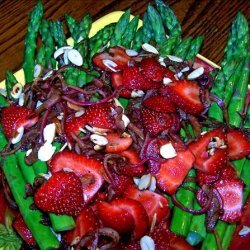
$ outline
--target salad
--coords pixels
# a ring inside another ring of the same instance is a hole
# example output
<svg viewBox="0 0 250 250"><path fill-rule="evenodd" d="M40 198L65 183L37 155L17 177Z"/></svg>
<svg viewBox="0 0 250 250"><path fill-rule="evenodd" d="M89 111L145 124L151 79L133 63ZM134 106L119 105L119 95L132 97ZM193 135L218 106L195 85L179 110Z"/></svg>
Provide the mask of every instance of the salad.
<svg viewBox="0 0 250 250"><path fill-rule="evenodd" d="M249 241L250 233L249 215L250 205L250 162L247 158L250 154L250 114L248 85L249 79L249 34L247 19L239 12L233 21L223 60L220 68L206 62L198 55L204 37L182 37L180 24L172 10L161 0L155 0L155 6L149 5L143 16L143 25L140 24L139 15L130 19L130 10L125 11L117 22L108 24L93 36L89 37L92 24L91 15L85 15L79 23L71 15L65 14L67 26L73 40L73 45L68 44L61 22L43 19L43 6L40 0L31 13L26 35L23 67L25 78L25 85L20 84L10 70L6 71L6 92L0 95L1 122L0 133L1 182L0 189L0 249L139 249L145 250L188 249L243 249ZM41 38L41 45L37 45L37 37Z"/></svg>

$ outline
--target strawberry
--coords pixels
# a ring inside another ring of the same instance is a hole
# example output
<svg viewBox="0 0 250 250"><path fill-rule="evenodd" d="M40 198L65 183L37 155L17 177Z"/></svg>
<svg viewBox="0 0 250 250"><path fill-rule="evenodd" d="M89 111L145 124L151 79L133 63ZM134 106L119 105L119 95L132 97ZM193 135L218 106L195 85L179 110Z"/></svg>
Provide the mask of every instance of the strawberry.
<svg viewBox="0 0 250 250"><path fill-rule="evenodd" d="M186 176L188 172L192 167L195 159L192 153L187 149L187 150L178 152L176 157L167 160L163 163L161 165L160 169L157 174L156 172L157 185L161 190L168 193L169 194L174 194L179 186L181 185Z"/></svg>
<svg viewBox="0 0 250 250"><path fill-rule="evenodd" d="M243 184L241 180L235 178L233 179L222 180L214 184L214 188L218 191L223 202L223 208L224 212L220 219L224 221L232 223L240 220L242 214L243 198Z"/></svg>
<svg viewBox="0 0 250 250"><path fill-rule="evenodd" d="M115 127L115 120L111 112L112 105L108 103L103 103L105 104L96 104L89 107L86 111L84 115L85 118L88 124L94 127L96 127L106 129L114 129Z"/></svg>
<svg viewBox="0 0 250 250"><path fill-rule="evenodd" d="M108 141L108 143L106 146L105 151L108 153L116 153L121 152L129 148L131 145L133 141L131 137L127 135L125 136L121 135L117 133L108 133L106 137L107 137Z"/></svg>
<svg viewBox="0 0 250 250"><path fill-rule="evenodd" d="M112 87L115 89L117 89L123 87L123 74L120 72L113 72L111 75L110 79ZM133 91L126 89L123 88L120 93L121 98L122 97L129 98L131 97L131 92Z"/></svg>
<svg viewBox="0 0 250 250"><path fill-rule="evenodd" d="M75 173L69 172L60 171L53 174L51 178L40 187L34 196L34 200L37 207L43 211L48 212L59 214L65 214L69 215L76 216L80 213L82 209L84 204L83 197L82 185L81 180L77 177Z"/></svg>
<svg viewBox="0 0 250 250"><path fill-rule="evenodd" d="M21 214L18 214L15 218L12 225L14 228L25 242L30 246L35 246L36 244L36 242L31 232L25 223Z"/></svg>
<svg viewBox="0 0 250 250"><path fill-rule="evenodd" d="M228 134L227 132L228 148L228 156L230 160L234 160L243 158L249 155L250 153L250 142L249 140L244 133L239 130L234 129L229 129Z"/></svg>
<svg viewBox="0 0 250 250"><path fill-rule="evenodd" d="M12 105L13 106L6 107L2 109L1 118L1 122L2 126L5 136L9 139L15 137L18 132L17 130L21 127L28 128L34 125L38 120L38 116L31 110L25 107L16 106Z"/></svg>
<svg viewBox="0 0 250 250"><path fill-rule="evenodd" d="M201 187L206 184L206 185L211 184L212 184L218 180L220 176L219 173L213 174L214 175L206 173L200 170L198 170L196 171L197 175L197 182L200 187Z"/></svg>
<svg viewBox="0 0 250 250"><path fill-rule="evenodd" d="M87 123L87 121L84 115L83 115L79 117L73 117L70 119L66 121L65 126L65 132L68 138L71 138L71 132L77 135L80 133L80 129L85 127L85 126Z"/></svg>
<svg viewBox="0 0 250 250"><path fill-rule="evenodd" d="M140 71L139 67L135 66L130 66L132 67L128 67L124 68L123 73L123 87L129 90L148 90L150 89L159 87L159 84L155 83L150 79L144 77L142 73Z"/></svg>
<svg viewBox="0 0 250 250"><path fill-rule="evenodd" d="M154 81L161 82L164 76L164 68L156 59L152 58L144 58L141 62L141 67L142 73L146 79L147 78L148 78Z"/></svg>
<svg viewBox="0 0 250 250"><path fill-rule="evenodd" d="M164 112L169 113L176 112L176 108L173 103L173 102L168 99L167 97L159 95L155 95L157 96L152 96L144 100L143 99L142 105L149 109L160 112Z"/></svg>
<svg viewBox="0 0 250 250"><path fill-rule="evenodd" d="M0 224L4 224L5 216L5 212L8 207L8 204L5 197L3 189L0 186Z"/></svg>
<svg viewBox="0 0 250 250"><path fill-rule="evenodd" d="M163 219L169 216L170 211L169 209L168 202L167 198L166 198L159 194L147 190L139 191L137 187L133 185L134 186L130 185L126 190L124 194L124 197L136 200L140 202L142 204L146 211L148 215L149 219L149 222L151 225L153 221L153 217L156 216L156 224L157 224Z"/></svg>
<svg viewBox="0 0 250 250"><path fill-rule="evenodd" d="M175 74L175 73L167 68L165 68L164 73L164 77L171 79L172 81L176 81Z"/></svg>
<svg viewBox="0 0 250 250"><path fill-rule="evenodd" d="M226 134L222 128L218 128L210 131L206 133L197 140L189 144L188 148L191 150L195 157L195 161L194 166L198 169L209 174L215 175L221 168L227 165L227 159ZM217 139L219 140L217 143ZM208 148L211 147L211 149Z"/></svg>
<svg viewBox="0 0 250 250"><path fill-rule="evenodd" d="M82 184L82 188L84 196L85 202L90 201L92 197L96 194L102 185L104 181L103 176L103 165L98 161L92 158L83 155L79 155L75 153L67 151L59 152L53 156L50 162L49 167L52 174L64 169L69 169L73 171L77 176L81 178Z"/></svg>
<svg viewBox="0 0 250 250"><path fill-rule="evenodd" d="M113 47L111 47L108 52L103 52L95 54L92 59L95 66L96 66L101 69L106 71L111 72L115 70L122 70L124 67L128 66L129 62L131 59L131 57L127 55L125 49L121 47L117 46ZM104 64L103 60L109 60L113 62L117 65L113 67L114 70L112 70Z"/></svg>
<svg viewBox="0 0 250 250"><path fill-rule="evenodd" d="M132 177L127 176L123 175L119 175L115 173L112 173L113 180L112 187L116 195L122 195L128 186L132 185L133 184L133 180Z"/></svg>
<svg viewBox="0 0 250 250"><path fill-rule="evenodd" d="M132 232L134 228L134 219L132 215L126 210L120 207L119 204L114 204L114 201L110 203L103 201L98 203L97 208L98 214L104 225L105 226L110 227L114 229L120 233L123 233ZM120 199L119 200L120 202L124 202Z"/></svg>
<svg viewBox="0 0 250 250"><path fill-rule="evenodd" d="M81 212L77 217L75 223L76 221L76 225L74 229L66 232L63 238L70 246L72 243L77 244L80 239L88 233L90 233L94 231L98 228L99 224L97 219L91 207L84 207Z"/></svg>
<svg viewBox="0 0 250 250"><path fill-rule="evenodd" d="M141 108L142 120L144 126L147 132L148 131L150 134L155 135L156 135L164 131L165 130L170 129L173 124L172 116L170 114L154 111L147 108Z"/></svg>
<svg viewBox="0 0 250 250"><path fill-rule="evenodd" d="M175 79L175 82L169 84L161 88L161 93L165 96L166 96L178 107L189 114L198 115L204 110L204 106L201 102L199 95L200 95L200 87L195 83L191 81L183 80L176 81Z"/></svg>

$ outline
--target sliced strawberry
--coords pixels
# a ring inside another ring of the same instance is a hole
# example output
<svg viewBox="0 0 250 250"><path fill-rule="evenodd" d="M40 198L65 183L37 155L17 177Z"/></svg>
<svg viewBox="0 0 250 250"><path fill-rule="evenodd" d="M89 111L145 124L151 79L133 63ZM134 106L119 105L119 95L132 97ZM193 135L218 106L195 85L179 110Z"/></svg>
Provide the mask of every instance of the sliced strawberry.
<svg viewBox="0 0 250 250"><path fill-rule="evenodd" d="M60 171L53 174L51 178L40 187L34 196L34 201L37 207L43 211L58 214L65 214L69 215L76 216L80 213L84 205L82 185L80 178L73 172L68 172Z"/></svg>
<svg viewBox="0 0 250 250"><path fill-rule="evenodd" d="M176 112L176 108L172 101L168 99L168 98L164 96L156 95L157 96L152 96L144 100L143 99L142 105L149 109L160 112L164 112L169 113Z"/></svg>
<svg viewBox="0 0 250 250"><path fill-rule="evenodd" d="M170 98L175 104L175 105L189 114L198 115L204 110L204 107L200 99L200 87L195 83L191 81L184 80L180 80L169 84L161 88L161 93L166 96Z"/></svg>
<svg viewBox="0 0 250 250"><path fill-rule="evenodd" d="M112 187L116 195L121 196L127 188L129 186L133 184L133 178L128 176L123 175L119 175L115 173L112 173L113 180Z"/></svg>
<svg viewBox="0 0 250 250"><path fill-rule="evenodd" d="M230 129L227 134L228 146L228 156L230 160L234 160L243 158L249 155L250 153L250 142L249 140L244 133L239 130L234 129Z"/></svg>
<svg viewBox="0 0 250 250"><path fill-rule="evenodd" d="M237 226L230 244L229 250L239 250L237 249L243 250L247 250L249 249L250 239L250 234L249 232L244 235L239 235L240 231L242 231L242 230L244 226L250 228L250 195L245 206L244 207L242 216L240 222Z"/></svg>
<svg viewBox="0 0 250 250"><path fill-rule="evenodd" d="M202 136L196 141L189 144L188 148L191 150L195 157L195 161L194 166L198 169L209 174L215 175L221 168L227 165L227 159L226 134L222 128L218 128L210 131L206 133ZM222 142L220 143L214 144L218 138ZM211 147L211 149L208 148Z"/></svg>
<svg viewBox="0 0 250 250"><path fill-rule="evenodd" d="M92 158L83 155L79 155L75 153L67 151L62 151L64 152L59 152L53 156L50 162L50 170L52 174L61 170L65 169L72 170L75 174L81 178L82 183L82 187L84 198L86 202L90 201L92 197L96 194L102 185L104 181L103 176L103 165L98 161Z"/></svg>
<svg viewBox="0 0 250 250"><path fill-rule="evenodd" d="M5 212L8 207L8 204L5 197L3 189L0 186L0 224L4 224L5 216Z"/></svg>
<svg viewBox="0 0 250 250"><path fill-rule="evenodd" d="M119 172L124 174L125 175L135 177L139 177L143 175L146 171L146 167L144 165L140 165L139 163L142 161L138 154L135 150L131 149L129 149L127 150L120 153L120 154L128 159L129 163L129 164L126 165L126 167L120 170L119 171ZM137 164L139 164L139 166L136 167L132 165L136 165Z"/></svg>
<svg viewBox="0 0 250 250"><path fill-rule="evenodd" d="M165 68L164 73L164 77L171 79L172 81L176 81L175 74L175 73L167 68Z"/></svg>
<svg viewBox="0 0 250 250"><path fill-rule="evenodd" d="M243 184L240 179L229 179L225 180L222 180L214 184L214 188L218 191L223 202L223 208L224 212L220 219L224 221L232 223L240 220L242 214L243 200Z"/></svg>
<svg viewBox="0 0 250 250"><path fill-rule="evenodd" d="M72 138L71 133L75 133L73 134L78 135L80 133L80 129L83 129L87 123L87 121L84 115L83 115L79 117L74 117L69 120L66 121L65 126L65 132L68 138Z"/></svg>
<svg viewBox="0 0 250 250"><path fill-rule="evenodd" d="M16 218L15 216L15 220L14 220L12 225L14 228L25 242L29 245L31 246L35 246L36 244L36 242L31 232L25 223L20 213Z"/></svg>
<svg viewBox="0 0 250 250"><path fill-rule="evenodd" d="M192 153L187 149L187 150L178 152L176 157L166 160L163 164L162 162L161 167L160 169L156 175L157 182L157 186L163 191L168 193L169 194L174 194L179 186L181 185L186 176L188 172L192 167L195 159Z"/></svg>
<svg viewBox="0 0 250 250"><path fill-rule="evenodd" d="M16 106L12 105L13 106L6 107L2 109L1 118L1 122L2 126L5 136L9 139L15 137L18 132L17 130L21 127L28 128L34 125L38 120L38 116L31 110L25 107Z"/></svg>
<svg viewBox="0 0 250 250"><path fill-rule="evenodd" d="M98 214L104 225L105 226L110 227L114 229L120 233L123 233L132 232L134 228L134 219L132 215L126 210L122 208L121 207L117 201L114 205L114 201L110 203L104 202L104 201L98 203L97 208ZM119 199L118 202L123 202L123 200Z"/></svg>
<svg viewBox="0 0 250 250"><path fill-rule="evenodd" d="M156 219L156 224L157 224L164 218L168 217L170 212L168 204L168 199L163 196L154 192L152 192L147 190L139 191L137 187L133 185L134 186L129 186L126 190L124 194L124 197L136 200L140 202L142 204L146 211L148 215L149 219L149 223L152 224L154 216Z"/></svg>
<svg viewBox="0 0 250 250"><path fill-rule="evenodd" d="M206 185L215 183L219 178L220 177L219 172L213 175L211 174L206 173L200 170L198 170L196 171L197 175L197 182L200 187L201 187L206 184Z"/></svg>
<svg viewBox="0 0 250 250"><path fill-rule="evenodd" d="M141 203L135 200L124 198L119 198L121 199L116 199L112 201L112 205L113 205L125 210L126 211L130 214L131 214L134 220L134 225L133 236L137 239L141 238L147 231L149 224L149 220L146 212L144 208L141 204Z"/></svg>
<svg viewBox="0 0 250 250"><path fill-rule="evenodd" d="M228 161L228 165L223 167L224 168L221 168L219 172L220 180L233 179L238 177L237 174L236 168L235 167L233 163L229 162Z"/></svg>
<svg viewBox="0 0 250 250"><path fill-rule="evenodd" d="M151 79L145 78L140 71L139 67L135 66L131 66L131 67L124 68L123 73L123 87L129 90L147 90L158 87L159 85L158 83L154 83Z"/></svg>
<svg viewBox="0 0 250 250"><path fill-rule="evenodd" d="M76 244L80 241L82 237L86 235L88 233L90 233L97 229L99 225L98 220L95 215L91 207L85 207L77 217L76 220L76 225L74 229L66 232L64 236L64 240L70 245L73 243Z"/></svg>
<svg viewBox="0 0 250 250"><path fill-rule="evenodd" d="M123 87L123 74L120 72L113 72L111 75L110 79L112 87L115 89L117 89ZM131 97L131 92L133 91L126 89L123 88L120 93L121 98L122 97L129 98Z"/></svg>
<svg viewBox="0 0 250 250"><path fill-rule="evenodd" d="M153 135L156 135L162 132L163 131L171 128L173 124L173 120L171 115L169 114L155 111L145 108L141 108L142 120L144 126L146 130L147 131Z"/></svg>
<svg viewBox="0 0 250 250"><path fill-rule="evenodd" d="M129 148L131 145L133 141L131 137L131 136L126 135L126 136L121 135L117 133L108 133L106 137L107 137L108 141L108 143L106 146L105 151L108 153L116 153L121 152Z"/></svg>
<svg viewBox="0 0 250 250"><path fill-rule="evenodd" d="M95 54L92 59L94 64L94 65L103 70L110 72L112 72L116 70L121 70L125 67L128 66L129 62L131 59L131 57L127 55L125 49L121 47L115 46L116 47L111 47L108 52L103 52ZM105 66L104 60L109 60L115 63L117 65L113 66L111 65L113 69L112 69L106 65Z"/></svg>
<svg viewBox="0 0 250 250"><path fill-rule="evenodd" d="M88 124L94 127L96 127L106 129L114 129L115 127L115 120L113 116L112 115L112 111L111 109L112 105L108 103L103 103L105 104L97 104L93 105L86 109L84 116L87 121Z"/></svg>
<svg viewBox="0 0 250 250"><path fill-rule="evenodd" d="M142 73L145 77L158 82L162 81L162 80L164 76L164 68L156 59L152 58L144 58L141 62L141 67Z"/></svg>

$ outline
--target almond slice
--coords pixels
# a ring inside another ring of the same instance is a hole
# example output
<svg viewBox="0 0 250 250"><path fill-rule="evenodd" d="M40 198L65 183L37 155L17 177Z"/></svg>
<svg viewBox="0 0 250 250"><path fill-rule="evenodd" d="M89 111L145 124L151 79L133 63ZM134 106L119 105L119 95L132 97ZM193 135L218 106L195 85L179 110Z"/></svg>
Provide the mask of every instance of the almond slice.
<svg viewBox="0 0 250 250"><path fill-rule="evenodd" d="M163 84L166 85L172 82L173 81L169 78L165 77L163 79Z"/></svg>
<svg viewBox="0 0 250 250"><path fill-rule="evenodd" d="M22 138L24 133L24 127L22 126L18 128L17 131L17 135L13 138L11 139L11 143L14 144L15 144L21 141Z"/></svg>
<svg viewBox="0 0 250 250"><path fill-rule="evenodd" d="M43 131L44 142L45 141L47 143L52 143L54 139L56 131L56 127L55 123L51 123L51 124L46 125Z"/></svg>
<svg viewBox="0 0 250 250"><path fill-rule="evenodd" d="M153 46L147 43L145 43L142 45L142 49L148 52L150 52L154 54L159 54L158 50Z"/></svg>
<svg viewBox="0 0 250 250"><path fill-rule="evenodd" d="M67 54L68 56L69 61L78 66L82 66L83 64L83 58L78 50L74 49L70 49Z"/></svg>
<svg viewBox="0 0 250 250"><path fill-rule="evenodd" d="M34 68L34 75L33 73L34 78L40 77L42 73L43 69L42 65L38 64L36 64Z"/></svg>
<svg viewBox="0 0 250 250"><path fill-rule="evenodd" d="M155 250L155 244L154 240L150 237L146 235L144 236L140 239L140 242L141 250Z"/></svg>
<svg viewBox="0 0 250 250"><path fill-rule="evenodd" d="M54 146L50 143L44 143L46 144L42 145L38 151L38 159L45 162L46 161L50 160L54 153L55 153L56 147Z"/></svg>
<svg viewBox="0 0 250 250"><path fill-rule="evenodd" d="M65 53L66 50L73 49L73 47L71 46L64 46L60 48L59 48L55 51L53 56L54 56L55 59L61 55Z"/></svg>
<svg viewBox="0 0 250 250"><path fill-rule="evenodd" d="M177 154L172 144L173 143L169 143L162 145L160 148L160 154L163 158L167 159L174 158L176 155L177 157Z"/></svg>
<svg viewBox="0 0 250 250"><path fill-rule="evenodd" d="M204 68L202 67L200 67L196 69L190 73L187 77L187 79L191 80L194 79L198 78L200 76L204 73Z"/></svg>
<svg viewBox="0 0 250 250"><path fill-rule="evenodd" d="M105 137L101 135L96 134L92 134L90 137L90 140L94 143L100 146L104 146L108 144L108 139Z"/></svg>
<svg viewBox="0 0 250 250"><path fill-rule="evenodd" d="M103 64L112 71L114 72L118 72L117 71L115 68L118 66L114 61L108 59L104 59L103 61L102 59Z"/></svg>
<svg viewBox="0 0 250 250"><path fill-rule="evenodd" d="M184 61L180 58L176 56L171 55L167 55L168 58L172 61L178 62L182 62Z"/></svg>
<svg viewBox="0 0 250 250"><path fill-rule="evenodd" d="M132 57L133 56L137 56L138 54L138 52L134 50L130 49L126 49L125 51L127 55Z"/></svg>

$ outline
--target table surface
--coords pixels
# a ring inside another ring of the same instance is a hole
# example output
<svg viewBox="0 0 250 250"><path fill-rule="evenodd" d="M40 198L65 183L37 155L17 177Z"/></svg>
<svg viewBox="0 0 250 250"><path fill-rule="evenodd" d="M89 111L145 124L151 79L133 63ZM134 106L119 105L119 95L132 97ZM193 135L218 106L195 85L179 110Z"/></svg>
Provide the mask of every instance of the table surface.
<svg viewBox="0 0 250 250"><path fill-rule="evenodd" d="M205 39L201 53L203 55L218 64L219 64L223 56L223 49L226 43L231 22L239 10L247 17L249 22L250 16L250 1L241 0L170 0L167 2L175 12L182 26L183 32L183 36L189 36L203 35ZM24 40L28 19L28 14L37 2L33 0L0 0L0 80L4 79L6 69L10 69L14 72L21 68L22 63ZM52 0L42 0L45 8L44 15L46 19L58 19L64 21L64 14L68 13L72 15L79 21L85 13L90 13L95 20L113 11L131 9L132 14L140 14L144 13L148 4L150 3L154 4L154 1L144 0Z"/></svg>

